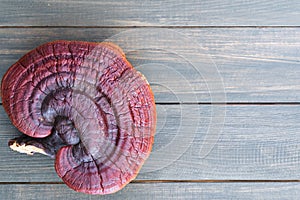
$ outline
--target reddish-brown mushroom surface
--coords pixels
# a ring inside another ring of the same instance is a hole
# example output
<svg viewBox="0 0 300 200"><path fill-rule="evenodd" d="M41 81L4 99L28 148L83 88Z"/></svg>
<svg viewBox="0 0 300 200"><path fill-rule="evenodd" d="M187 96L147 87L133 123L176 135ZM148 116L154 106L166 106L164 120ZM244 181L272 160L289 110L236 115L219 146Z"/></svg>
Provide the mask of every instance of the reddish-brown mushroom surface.
<svg viewBox="0 0 300 200"><path fill-rule="evenodd" d="M153 144L156 122L156 114L154 98L149 85L144 76L135 70L126 59L124 54L120 48L111 43L97 43L73 41L55 41L43 45L28 53L8 69L2 80L1 91L3 106L13 124L24 134L18 138L9 141L9 147L22 153L32 154L36 152L46 154L55 159L55 168L58 175L68 186L77 191L92 194L106 194L118 191L135 178L141 167L149 155Z"/></svg>

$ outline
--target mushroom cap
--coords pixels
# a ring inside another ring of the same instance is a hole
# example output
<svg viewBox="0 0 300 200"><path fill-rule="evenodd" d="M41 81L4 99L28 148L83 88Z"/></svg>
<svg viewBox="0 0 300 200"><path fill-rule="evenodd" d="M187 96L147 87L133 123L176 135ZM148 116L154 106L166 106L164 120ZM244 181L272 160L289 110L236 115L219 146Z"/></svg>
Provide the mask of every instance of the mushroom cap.
<svg viewBox="0 0 300 200"><path fill-rule="evenodd" d="M143 75L135 70L127 60L121 49L112 43L98 43L75 41L54 41L43 45L29 52L8 69L2 80L1 86L3 106L12 122L22 133L34 138L43 138L50 135L54 131L58 132L68 145L61 147L55 157L55 168L58 175L69 187L77 191L92 194L108 194L118 191L135 178L141 167L149 155L153 144L156 122L156 114L154 96L147 81Z"/></svg>

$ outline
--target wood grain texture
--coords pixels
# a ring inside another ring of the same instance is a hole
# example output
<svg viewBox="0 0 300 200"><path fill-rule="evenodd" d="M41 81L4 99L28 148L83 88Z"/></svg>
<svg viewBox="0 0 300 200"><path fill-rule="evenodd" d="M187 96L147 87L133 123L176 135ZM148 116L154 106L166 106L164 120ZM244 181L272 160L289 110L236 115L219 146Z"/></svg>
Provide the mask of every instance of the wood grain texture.
<svg viewBox="0 0 300 200"><path fill-rule="evenodd" d="M8 29L0 29L0 76L2 77L6 70L25 53L41 44L49 41L61 39L93 41L114 41L124 49L130 62L147 77L153 89L157 103L179 102L184 103L210 102L215 103L234 102L251 103L262 102L299 102L300 98L300 30L296 28L268 28L258 29L254 28L200 29L150 29L90 28L28 28Z"/></svg>
<svg viewBox="0 0 300 200"><path fill-rule="evenodd" d="M244 200L261 199L279 200L286 199L298 199L300 194L300 183L138 183L140 184L131 183L122 190L114 194L103 196L89 196L84 194L80 194L70 190L67 186L58 184L54 185L49 184L37 185L20 184L14 185L10 184L4 185L0 185L0 193L4 199L22 199L24 200L39 199L49 200L56 199L66 200L71 199L87 199L91 200L98 199L142 199L140 198L146 199L199 199L246 199Z"/></svg>
<svg viewBox="0 0 300 200"><path fill-rule="evenodd" d="M299 1L293 0L288 1L282 0L269 1L267 0L261 1L257 0L253 1L248 1L238 0L232 1L228 0L222 1L218 0L210 1L207 0L203 1L192 0L188 1L181 0L173 1L170 0L166 1L137 1L139 0L122 1L118 0L114 1L98 1L94 0L86 1L67 1L63 0L57 1L50 0L44 1L37 1L31 0L26 2L18 0L8 1L10 0L1 0L0 5L0 12L3 17L0 18L0 25L5 26L251 26L293 25L298 26L300 21L298 14L300 10Z"/></svg>
<svg viewBox="0 0 300 200"><path fill-rule="evenodd" d="M138 175L137 180L255 180L292 180L299 179L300 155L299 135L300 129L300 105L271 105L267 106L247 105L233 105L227 106L225 116L218 115L214 116L216 110L221 109L222 105L157 105L158 115L158 122L153 151ZM7 141L20 133L12 126L1 108L0 117L0 161L0 182L55 182L60 181L54 170L53 161L42 155L27 156L11 151L7 146ZM204 149L210 149L205 156L200 151ZM226 119L223 125L221 119Z"/></svg>
<svg viewBox="0 0 300 200"><path fill-rule="evenodd" d="M97 42L107 40L115 42L123 48L130 62L147 77L155 94L158 113L158 125L153 152L135 181L116 194L105 196L90 196L76 193L63 184L55 173L53 160L41 155L28 156L13 152L7 146L7 141L20 134L11 124L0 105L0 199L138 199L142 198L147 199L299 199L300 146L299 139L300 123L300 34L299 23L300 2L295 0L255 1L236 0L190 1L179 0L175 1L144 1L130 0L98 1L94 0L82 1L52 0L40 1L0 0L0 76L25 53L43 43L59 39L93 41ZM225 180L243 180L239 182L231 182ZM205 105L211 103L221 103L217 105ZM211 184L211 180L222 180ZM289 180L293 182L275 182Z"/></svg>

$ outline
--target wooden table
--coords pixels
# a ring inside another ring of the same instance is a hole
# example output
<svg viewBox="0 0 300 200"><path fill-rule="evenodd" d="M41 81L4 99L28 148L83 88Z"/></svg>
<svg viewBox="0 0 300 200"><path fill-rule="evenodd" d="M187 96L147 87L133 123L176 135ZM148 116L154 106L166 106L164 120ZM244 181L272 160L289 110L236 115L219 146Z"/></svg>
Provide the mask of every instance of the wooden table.
<svg viewBox="0 0 300 200"><path fill-rule="evenodd" d="M0 109L0 199L166 199L171 198L202 199L299 199L300 193L300 64L300 1L286 1L282 0L268 1L191 1L187 0L167 1L79 1L32 1L0 0L0 69L1 77L9 67L28 51L43 43L57 39L95 41L114 41L124 49L130 62L148 78L155 94L158 116L157 132L153 152L136 179L122 190L113 195L103 196L93 196L77 193L65 186L55 173L52 160L41 155L27 156L11 151L7 146L7 140L20 134L11 124L2 107Z"/></svg>

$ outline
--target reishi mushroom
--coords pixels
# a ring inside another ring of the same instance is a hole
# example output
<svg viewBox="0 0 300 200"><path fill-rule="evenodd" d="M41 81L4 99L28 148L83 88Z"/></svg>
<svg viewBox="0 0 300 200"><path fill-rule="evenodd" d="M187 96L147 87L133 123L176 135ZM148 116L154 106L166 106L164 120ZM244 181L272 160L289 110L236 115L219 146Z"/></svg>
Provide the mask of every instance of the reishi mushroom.
<svg viewBox="0 0 300 200"><path fill-rule="evenodd" d="M156 114L154 97L150 87L144 76L133 68L120 48L111 43L99 43L76 41L55 41L41 45L28 53L8 69L2 80L1 91L3 106L13 124L24 134L19 137L9 141L9 146L14 150L27 154L42 153L55 159L55 169L58 175L68 186L76 191L91 194L106 194L113 193L119 190L136 177L141 167L149 155L153 145L156 122Z"/></svg>

